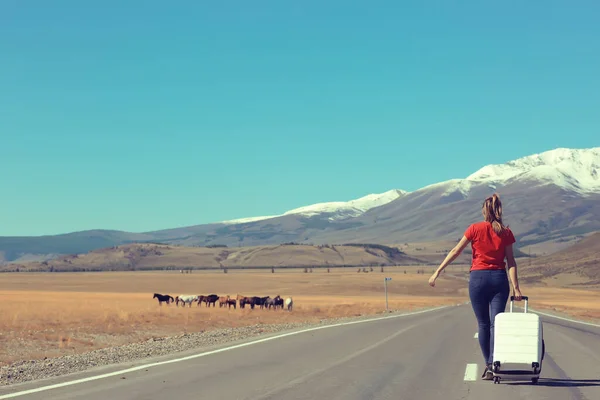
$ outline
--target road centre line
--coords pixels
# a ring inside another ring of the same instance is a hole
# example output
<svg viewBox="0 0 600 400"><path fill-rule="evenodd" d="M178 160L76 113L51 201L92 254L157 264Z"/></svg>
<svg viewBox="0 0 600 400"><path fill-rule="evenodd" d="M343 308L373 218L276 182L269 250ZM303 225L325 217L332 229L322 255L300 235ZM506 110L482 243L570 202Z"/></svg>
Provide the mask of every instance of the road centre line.
<svg viewBox="0 0 600 400"><path fill-rule="evenodd" d="M475 363L470 363L466 365L466 367L464 377L465 382L466 381L474 381L477 379L478 369L478 365Z"/></svg>

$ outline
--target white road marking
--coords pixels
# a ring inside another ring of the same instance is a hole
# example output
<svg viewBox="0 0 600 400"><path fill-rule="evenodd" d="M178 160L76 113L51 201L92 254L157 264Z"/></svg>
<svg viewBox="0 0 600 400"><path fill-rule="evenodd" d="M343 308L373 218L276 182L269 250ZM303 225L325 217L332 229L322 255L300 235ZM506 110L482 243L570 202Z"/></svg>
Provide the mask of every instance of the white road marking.
<svg viewBox="0 0 600 400"><path fill-rule="evenodd" d="M528 311L554 318L571 322L576 323L582 324L595 327L600 327L600 324L596 324L583 321L579 320L562 317L554 315L539 311L540 310L535 310L531 308L528 308Z"/></svg>
<svg viewBox="0 0 600 400"><path fill-rule="evenodd" d="M464 376L464 380L467 381L474 381L477 379L478 371L478 365L476 364L467 364Z"/></svg>
<svg viewBox="0 0 600 400"><path fill-rule="evenodd" d="M112 372L69 381L12 393L0 395L0 400L17 397L49 390L73 385L92 381L137 371L163 365L180 362L236 349L281 338L292 336L299 334L318 330L363 323L383 320L415 315L434 311L450 307L451 306L442 306L434 308L402 314L340 323L315 327L292 332L285 333L278 335L239 344L175 359L151 363Z"/></svg>
<svg viewBox="0 0 600 400"><path fill-rule="evenodd" d="M478 333L477 331L474 335L474 338L477 339L478 339Z"/></svg>

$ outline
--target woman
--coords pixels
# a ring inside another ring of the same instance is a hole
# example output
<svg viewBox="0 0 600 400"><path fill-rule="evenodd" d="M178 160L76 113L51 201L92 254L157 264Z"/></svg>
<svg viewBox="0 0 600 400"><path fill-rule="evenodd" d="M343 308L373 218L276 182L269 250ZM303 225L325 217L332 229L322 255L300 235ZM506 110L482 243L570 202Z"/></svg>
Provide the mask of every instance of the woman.
<svg viewBox="0 0 600 400"><path fill-rule="evenodd" d="M472 248L472 263L470 271L469 288L469 294L474 313L477 319L479 328L479 341L486 366L482 379L487 380L492 380L493 338L494 320L497 314L504 312L509 295L509 284L504 259L506 258L508 266L508 272L514 291L515 300L520 301L522 296L519 287L517 275L517 268L512 245L515 241L513 233L502 221L502 206L499 197L495 194L483 201L482 212L485 221L474 223L468 227L459 243L453 248L429 280L430 286L435 286L435 282L441 272L458 257L470 241Z"/></svg>

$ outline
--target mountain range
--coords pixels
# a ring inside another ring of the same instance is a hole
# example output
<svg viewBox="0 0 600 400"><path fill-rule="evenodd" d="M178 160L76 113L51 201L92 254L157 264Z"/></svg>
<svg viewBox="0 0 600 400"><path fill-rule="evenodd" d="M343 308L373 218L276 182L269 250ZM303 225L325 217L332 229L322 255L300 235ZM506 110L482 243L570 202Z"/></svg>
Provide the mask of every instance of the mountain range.
<svg viewBox="0 0 600 400"><path fill-rule="evenodd" d="M370 194L359 199L343 202L327 202L294 209L279 215L259 216L172 229L140 233L104 230L81 231L61 235L26 237L0 237L0 262L52 259L58 255L84 253L96 249L137 242L145 242L191 246L225 245L230 247L241 246L260 246L294 242L305 244L376 243L392 245L410 242L424 242L458 240L468 225L481 219L481 204L484 198L497 192L503 201L504 221L511 227L517 239L517 247L545 245L550 253L554 245L600 230L600 147L586 149L559 148L496 165L487 165L463 179L454 179L427 186L412 192L396 189L379 194Z"/></svg>

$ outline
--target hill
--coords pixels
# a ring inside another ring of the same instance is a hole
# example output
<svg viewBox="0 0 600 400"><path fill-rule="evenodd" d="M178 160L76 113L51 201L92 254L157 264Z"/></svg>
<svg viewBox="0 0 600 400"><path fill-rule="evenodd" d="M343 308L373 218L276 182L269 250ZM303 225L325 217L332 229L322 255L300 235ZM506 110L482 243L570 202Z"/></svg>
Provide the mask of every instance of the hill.
<svg viewBox="0 0 600 400"><path fill-rule="evenodd" d="M548 284L559 284L563 286L567 284L576 285L600 285L600 231L588 236L577 243L565 249L550 255L531 260L532 265L522 268L524 278L530 281L539 280Z"/></svg>
<svg viewBox="0 0 600 400"><path fill-rule="evenodd" d="M365 266L376 266L422 264L427 262L410 256L395 247L373 244L317 245L281 244L283 245L233 248L223 247L190 247L155 244L129 244L96 250L83 254L64 256L42 262L14 263L0 266L0 270L11 271L18 269L22 271L56 271L101 270L133 270L207 268L274 267Z"/></svg>
<svg viewBox="0 0 600 400"><path fill-rule="evenodd" d="M108 230L91 230L58 235L54 235L31 237L0 237L0 263L3 261L15 261L21 259L25 262L29 257L36 256L42 260L54 258L62 254L71 254L84 253L93 250L128 243L151 240L154 236L150 235Z"/></svg>

